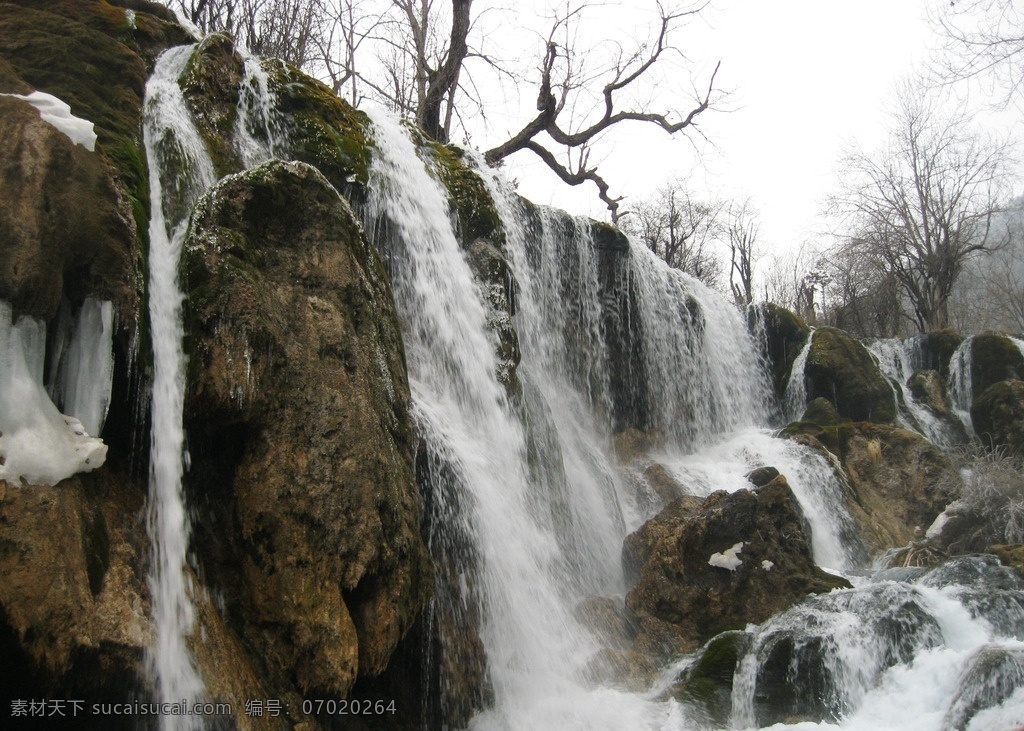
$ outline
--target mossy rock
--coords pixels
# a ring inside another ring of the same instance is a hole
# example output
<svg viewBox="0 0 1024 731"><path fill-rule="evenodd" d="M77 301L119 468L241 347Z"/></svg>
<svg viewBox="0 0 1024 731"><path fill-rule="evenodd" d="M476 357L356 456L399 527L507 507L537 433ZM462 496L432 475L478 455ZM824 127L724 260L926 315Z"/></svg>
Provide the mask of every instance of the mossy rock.
<svg viewBox="0 0 1024 731"><path fill-rule="evenodd" d="M178 82L201 135L210 153L217 173L221 176L237 171L243 167L233 147L241 84L244 72L244 62L235 47L233 39L225 33L213 33L198 44L190 57Z"/></svg>
<svg viewBox="0 0 1024 731"><path fill-rule="evenodd" d="M757 316L763 318L764 342L760 343L763 355L770 367L773 389L781 399L789 382L793 364L809 337L811 330L800 317L788 310L771 303L767 303L756 308L748 308L748 327L754 331Z"/></svg>
<svg viewBox="0 0 1024 731"><path fill-rule="evenodd" d="M1024 454L1024 380L1005 380L994 384L974 399L971 409L971 416L975 431L986 446L997 449L1003 449L1013 454Z"/></svg>
<svg viewBox="0 0 1024 731"><path fill-rule="evenodd" d="M731 698L734 674L739 661L750 646L751 637L746 631L729 631L716 636L701 649L695 661L687 668L682 677L671 686L669 693L681 703L697 707L701 715L719 726L727 726L731 710Z"/></svg>
<svg viewBox="0 0 1024 731"><path fill-rule="evenodd" d="M1024 380L1024 356L1011 339L1004 334L988 332L974 337L971 343L971 373L973 393L977 397L982 394L990 387L999 382L1009 380Z"/></svg>
<svg viewBox="0 0 1024 731"><path fill-rule="evenodd" d="M149 211L148 179L141 139L142 101L147 80L156 57L166 46L188 42L188 33L174 22L172 12L156 3L129 0L116 4L100 0L36 0L32 2L0 3L0 91L22 93L34 88L54 95L71 105L72 113L94 123L97 136L96 152L114 183L113 199L125 224L132 273L122 277L119 287L133 289L135 294L116 299L121 324L141 323ZM134 18L130 18L127 9L133 10Z"/></svg>
<svg viewBox="0 0 1024 731"><path fill-rule="evenodd" d="M436 173L448 192L449 200L457 216L460 237L465 244L480 238L489 239L499 250L504 251L505 236L502 222L486 185L477 173L468 167L465 160L465 151L455 146L446 145L421 137L420 151L428 156Z"/></svg>
<svg viewBox="0 0 1024 731"><path fill-rule="evenodd" d="M946 328L942 330L934 331L919 336L919 344L923 363L920 365L924 368L938 371L944 380L948 377L950 363L952 356L964 340L964 336L955 330Z"/></svg>
<svg viewBox="0 0 1024 731"><path fill-rule="evenodd" d="M357 205L365 201L365 190L368 183L373 141L370 135L371 124L366 114L356 109L333 93L330 88L287 63L274 59L263 62L263 68L268 72L271 88L277 99L278 110L289 122L287 134L290 149L286 152L290 158L313 165L344 195Z"/></svg>
<svg viewBox="0 0 1024 731"><path fill-rule="evenodd" d="M854 421L870 421L878 423L891 423L896 417L896 406L892 387L881 373L867 349L858 341L847 333L836 328L824 327L815 331L815 336L809 351L805 371L808 401L821 397L831 401L840 415Z"/></svg>
<svg viewBox="0 0 1024 731"><path fill-rule="evenodd" d="M848 421L839 415L831 401L821 397L812 400L807 406L801 420L804 422L809 422L821 426L834 426Z"/></svg>
<svg viewBox="0 0 1024 731"><path fill-rule="evenodd" d="M1024 544L1002 544L993 546L989 548L989 552L997 556L1003 564L1016 570L1024 578Z"/></svg>

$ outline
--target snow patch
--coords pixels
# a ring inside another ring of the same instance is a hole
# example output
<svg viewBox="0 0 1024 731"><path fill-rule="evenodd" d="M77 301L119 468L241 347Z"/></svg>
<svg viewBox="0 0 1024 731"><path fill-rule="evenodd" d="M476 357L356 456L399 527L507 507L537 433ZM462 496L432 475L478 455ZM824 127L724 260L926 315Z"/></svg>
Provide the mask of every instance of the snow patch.
<svg viewBox="0 0 1024 731"><path fill-rule="evenodd" d="M763 570L768 571L772 569L776 565L771 561L766 559L761 561L761 566Z"/></svg>
<svg viewBox="0 0 1024 731"><path fill-rule="evenodd" d="M734 572L742 563L738 556L744 546L744 542L740 542L723 552L712 554L708 562L711 566L720 567Z"/></svg>
<svg viewBox="0 0 1024 731"><path fill-rule="evenodd" d="M33 105L40 113L41 118L67 136L74 143L84 147L91 152L95 150L97 136L94 131L94 124L87 120L72 115L70 105L51 94L39 91L35 91L27 95L9 94L1 94L5 96L10 96L24 100Z"/></svg>

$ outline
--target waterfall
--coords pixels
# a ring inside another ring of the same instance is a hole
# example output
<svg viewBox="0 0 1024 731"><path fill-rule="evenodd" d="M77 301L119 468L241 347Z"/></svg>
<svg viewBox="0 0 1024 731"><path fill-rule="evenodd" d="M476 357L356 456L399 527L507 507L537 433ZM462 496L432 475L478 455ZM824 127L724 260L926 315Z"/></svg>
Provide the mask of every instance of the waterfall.
<svg viewBox="0 0 1024 731"><path fill-rule="evenodd" d="M160 702L200 699L205 689L185 642L193 626L192 588L186 563L190 531L182 483L185 463L183 412L185 377L182 314L183 295L179 288L177 269L188 217L196 198L217 179L212 164L177 82L194 47L186 46L169 49L161 55L146 88L144 111L144 140L148 160L151 201L149 264L149 303L153 360L151 455L148 528L153 545L149 579L155 640L148 659L149 670L156 683ZM168 729L198 729L198 717L163 715L162 726Z"/></svg>
<svg viewBox="0 0 1024 731"><path fill-rule="evenodd" d="M951 356L950 360L947 390L949 394L953 412L963 424L969 435L974 436L973 423L970 414L970 410L974 397L972 375L973 363L972 359L973 335L964 339Z"/></svg>
<svg viewBox="0 0 1024 731"><path fill-rule="evenodd" d="M473 493L461 506L473 535L484 538L476 545L483 619L480 631L487 653L488 674L494 690L494 704L471 720L471 729L610 729L647 727L648 704L637 698L613 691L593 692L579 676L597 646L572 613L576 600L583 599L566 544L587 544L588 527L567 542L556 533L559 527L573 533L578 522L543 485L531 482L527 427L496 378L495 337L489 330L482 292L475 283L449 219L446 192L420 159L402 126L385 115L373 113L375 148L367 207L368 227L392 234L381 244L388 248L395 299L403 323L412 392L427 441L441 444L453 478ZM527 367L522 376L540 394L553 386ZM587 461L585 444L578 453L570 449L563 464ZM595 374L575 374L574 382L601 383ZM586 324L587 313L575 312L569 329ZM569 393L570 401L589 405L589 395ZM556 352L561 346L554 339L537 344ZM554 419L573 417L552 409L547 412ZM541 306L540 301L523 302L524 310ZM547 285L532 281L522 288L543 288ZM592 496L592 504L604 505L604 498ZM567 376L563 363L555 379ZM544 340L543 332L525 335ZM583 472L595 466L580 464Z"/></svg>
<svg viewBox="0 0 1024 731"><path fill-rule="evenodd" d="M894 397L897 407L899 426L916 431L940 447L952 447L960 442L961 438L951 427L928 408L917 400L908 384L921 360L919 337L904 339L879 339L869 343L868 348L884 376L888 379L894 390Z"/></svg>
<svg viewBox="0 0 1024 731"><path fill-rule="evenodd" d="M245 167L253 167L275 156L287 146L283 132L284 124L269 82L269 77L260 60L243 50L243 76L241 80L234 133L235 147Z"/></svg>
<svg viewBox="0 0 1024 731"><path fill-rule="evenodd" d="M805 343L792 365L789 379L786 386L783 399L783 411L786 421L795 421L801 418L807 406L807 396L805 374L805 368L814 337L814 331L810 331Z"/></svg>

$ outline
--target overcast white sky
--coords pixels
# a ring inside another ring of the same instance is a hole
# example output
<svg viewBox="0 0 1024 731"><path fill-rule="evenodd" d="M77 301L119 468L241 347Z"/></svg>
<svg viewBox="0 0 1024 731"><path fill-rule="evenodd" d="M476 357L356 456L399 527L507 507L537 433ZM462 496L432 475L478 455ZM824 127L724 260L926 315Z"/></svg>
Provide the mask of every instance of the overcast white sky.
<svg viewBox="0 0 1024 731"><path fill-rule="evenodd" d="M701 143L696 151L691 142L633 128L604 145L602 170L615 195L643 196L673 175L681 175L696 190L728 198L752 198L762 215L761 241L772 249L792 249L824 228L817 215L837 179L837 163L845 146L855 139L869 150L884 138L885 111L897 82L927 61L929 49L938 42L925 20L927 7L936 0L715 0L713 9L673 38L687 53L700 74L721 58L719 86L734 91L726 104L732 111L701 116L701 127L711 144ZM520 192L536 202L559 206L573 212L606 217L593 186L569 190L524 152L509 160L509 175L520 180ZM640 3L610 3L632 13Z"/></svg>

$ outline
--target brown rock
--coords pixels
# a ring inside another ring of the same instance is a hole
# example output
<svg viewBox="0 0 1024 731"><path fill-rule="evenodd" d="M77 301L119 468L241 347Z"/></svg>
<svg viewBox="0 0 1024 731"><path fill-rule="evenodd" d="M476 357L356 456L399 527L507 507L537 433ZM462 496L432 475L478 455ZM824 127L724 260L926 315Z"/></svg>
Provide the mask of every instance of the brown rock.
<svg viewBox="0 0 1024 731"><path fill-rule="evenodd" d="M358 676L379 674L423 607L431 582L427 553L418 531L420 508L413 475L407 388L400 334L383 270L352 211L321 174L306 164L274 161L225 181L200 205L187 246L186 281L191 303L192 373L187 409L195 463L190 488L215 519L196 528L197 540L208 555L207 577L229 602L229 615L241 618L236 628L264 662L263 671L285 686L293 677L302 692L346 694Z"/></svg>
<svg viewBox="0 0 1024 731"><path fill-rule="evenodd" d="M822 571L813 562L810 544L804 532L802 514L785 478L780 476L760 489L713 493L697 511L672 503L675 517L657 516L655 526L640 529L648 537L628 538L637 557L645 557L637 583L626 597L626 606L638 617L639 627L634 647L659 659L694 650L703 641L719 633L763 621L809 595L846 585L844 581ZM731 554L740 562L730 570L712 557ZM647 551L637 550L636 545L647 547Z"/></svg>

